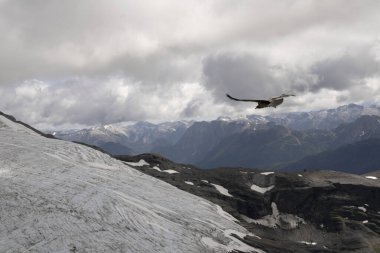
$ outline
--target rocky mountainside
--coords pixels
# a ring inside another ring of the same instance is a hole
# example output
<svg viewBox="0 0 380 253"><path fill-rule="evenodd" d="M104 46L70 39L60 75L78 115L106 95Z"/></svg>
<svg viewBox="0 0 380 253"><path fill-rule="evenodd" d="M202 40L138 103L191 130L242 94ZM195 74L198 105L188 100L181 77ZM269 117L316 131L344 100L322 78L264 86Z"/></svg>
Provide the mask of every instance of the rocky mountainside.
<svg viewBox="0 0 380 253"><path fill-rule="evenodd" d="M342 171L350 173L361 174L373 171L380 169L380 139L376 138L373 138L345 145L333 150L329 150L318 154L306 157L296 162L287 165L281 168L282 170L291 171L314 170L331 170Z"/></svg>
<svg viewBox="0 0 380 253"><path fill-rule="evenodd" d="M174 163L162 157L150 154L144 154L133 157L124 156L118 157L127 164L147 174L165 181L181 189L211 201L229 213L234 220L246 228L251 234L243 238L244 242L269 253L297 253L316 252L320 253L361 252L371 253L380 252L380 178L370 173L363 175L356 175L331 171L320 171L296 173L266 172L253 169L235 168L223 168L204 170L188 165Z"/></svg>
<svg viewBox="0 0 380 253"><path fill-rule="evenodd" d="M32 129L0 114L0 252L195 252L265 252L243 240L250 233L221 207L203 198L190 194L162 181L141 172L128 165L92 148L67 141L45 138Z"/></svg>

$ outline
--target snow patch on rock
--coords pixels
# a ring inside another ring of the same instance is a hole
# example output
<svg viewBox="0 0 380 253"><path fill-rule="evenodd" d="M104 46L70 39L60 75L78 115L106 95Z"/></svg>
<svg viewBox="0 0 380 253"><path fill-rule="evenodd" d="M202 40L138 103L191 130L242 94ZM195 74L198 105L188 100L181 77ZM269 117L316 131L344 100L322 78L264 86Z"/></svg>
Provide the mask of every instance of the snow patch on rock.
<svg viewBox="0 0 380 253"><path fill-rule="evenodd" d="M126 164L132 166L139 167L143 166L147 166L151 165L144 160L142 159L138 162L123 162Z"/></svg>
<svg viewBox="0 0 380 253"><path fill-rule="evenodd" d="M301 241L297 241L300 243L313 246L317 245L317 243L315 242Z"/></svg>
<svg viewBox="0 0 380 253"><path fill-rule="evenodd" d="M222 194L229 197L233 197L228 191L227 189L222 186L216 184L212 184L216 189L218 191Z"/></svg>
<svg viewBox="0 0 380 253"><path fill-rule="evenodd" d="M155 170L156 170L160 172L162 172L162 171L159 167L155 166L153 168L149 168Z"/></svg>
<svg viewBox="0 0 380 253"><path fill-rule="evenodd" d="M178 171L172 170L164 170L162 171L170 174L180 173Z"/></svg>
<svg viewBox="0 0 380 253"><path fill-rule="evenodd" d="M275 174L273 173L275 172L263 172L259 174L266 175Z"/></svg>
<svg viewBox="0 0 380 253"><path fill-rule="evenodd" d="M260 193L263 194L273 189L274 187L273 185L268 187L261 187L254 184L253 184L250 189L252 190Z"/></svg>

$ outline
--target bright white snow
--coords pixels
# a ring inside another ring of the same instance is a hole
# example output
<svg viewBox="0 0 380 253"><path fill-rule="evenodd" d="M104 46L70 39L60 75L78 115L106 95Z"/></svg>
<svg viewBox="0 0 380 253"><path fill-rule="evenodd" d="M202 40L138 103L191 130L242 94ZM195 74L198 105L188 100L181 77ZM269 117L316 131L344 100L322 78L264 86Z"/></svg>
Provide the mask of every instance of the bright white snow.
<svg viewBox="0 0 380 253"><path fill-rule="evenodd" d="M253 184L250 189L252 190L260 193L263 194L273 189L274 187L273 185L268 187L261 187L254 184Z"/></svg>
<svg viewBox="0 0 380 253"><path fill-rule="evenodd" d="M318 244L315 242L299 241L299 243L305 244L308 245L313 245L314 246Z"/></svg>
<svg viewBox="0 0 380 253"><path fill-rule="evenodd" d="M359 207L358 208L358 209L364 212L368 211L367 210L365 207L361 206Z"/></svg>
<svg viewBox="0 0 380 253"><path fill-rule="evenodd" d="M210 183L206 180L200 180L205 183Z"/></svg>
<svg viewBox="0 0 380 253"><path fill-rule="evenodd" d="M178 171L172 170L164 170L162 171L170 174L180 173Z"/></svg>
<svg viewBox="0 0 380 253"><path fill-rule="evenodd" d="M275 172L263 172L259 174L266 175L275 174L273 173Z"/></svg>
<svg viewBox="0 0 380 253"><path fill-rule="evenodd" d="M123 162L126 164L132 166L140 167L143 166L147 166L151 165L144 160L142 159L138 162Z"/></svg>
<svg viewBox="0 0 380 253"><path fill-rule="evenodd" d="M194 183L189 181L185 181L186 184L190 185L194 185Z"/></svg>
<svg viewBox="0 0 380 253"><path fill-rule="evenodd" d="M378 178L374 176L364 176L368 179L372 179L377 180Z"/></svg>
<svg viewBox="0 0 380 253"><path fill-rule="evenodd" d="M1 123L0 132L0 167L2 171L0 178L0 252L69 252L75 250L79 252L214 252L203 238L210 238L207 242L214 241L223 246L216 252L226 252L233 248L238 250L250 247L239 240L224 234L230 229L247 234L246 230L233 221L215 205L199 197L182 191L171 185L142 173L107 155L85 146L69 142L45 138L16 127Z"/></svg>
<svg viewBox="0 0 380 253"><path fill-rule="evenodd" d="M210 183L216 188L217 192L218 191L222 194L229 197L233 197L228 191L227 189L222 186L215 184Z"/></svg>
<svg viewBox="0 0 380 253"><path fill-rule="evenodd" d="M162 172L162 171L159 167L155 166L152 168L150 168L156 170L160 172Z"/></svg>

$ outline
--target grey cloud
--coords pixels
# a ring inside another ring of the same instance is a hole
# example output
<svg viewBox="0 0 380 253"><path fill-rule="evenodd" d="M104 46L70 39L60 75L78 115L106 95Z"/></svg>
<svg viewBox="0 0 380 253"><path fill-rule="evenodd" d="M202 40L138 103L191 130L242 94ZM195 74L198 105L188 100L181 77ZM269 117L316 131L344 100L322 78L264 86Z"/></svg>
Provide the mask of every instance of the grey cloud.
<svg viewBox="0 0 380 253"><path fill-rule="evenodd" d="M256 99L266 99L291 90L293 85L300 85L301 79L293 75L288 71L279 66L271 66L266 59L249 54L242 54L230 52L211 56L205 59L203 63L203 82L206 88L214 93L216 100L223 101L226 93L241 97Z"/></svg>
<svg viewBox="0 0 380 253"><path fill-rule="evenodd" d="M181 117L185 118L189 118L196 117L199 115L202 108L203 101L202 101L199 99L195 99L188 103L186 107L181 113Z"/></svg>
<svg viewBox="0 0 380 253"><path fill-rule="evenodd" d="M89 80L85 78L79 78L68 81L57 83L50 85L40 81L34 80L16 87L15 89L7 88L1 88L0 93L2 98L1 103L2 108L10 113L23 120L32 124L36 124L42 122L52 125L57 125L67 123L88 125L126 121L131 121L152 117L152 113L143 105L149 102L148 97L157 90L152 90L152 93L146 93L142 95L134 84L123 84L121 80L115 80L114 82L107 80Z"/></svg>
<svg viewBox="0 0 380 253"><path fill-rule="evenodd" d="M311 74L317 77L316 83L309 88L313 92L317 91L323 88L331 89L341 91L350 89L350 87L363 84L366 78L373 77L380 74L380 62L376 60L374 55L372 55L367 51L361 51L353 55L351 54L346 54L340 57L332 59L328 59L317 63L311 68Z"/></svg>
<svg viewBox="0 0 380 253"><path fill-rule="evenodd" d="M216 98L224 98L225 93L227 93L239 96L245 96L266 97L270 96L273 91L273 84L276 82L270 73L270 68L265 59L254 57L250 55L237 55L225 53L211 56L205 59L203 63L203 75L205 86L215 94Z"/></svg>
<svg viewBox="0 0 380 253"><path fill-rule="evenodd" d="M375 39L378 30L380 2L375 0L357 1L260 1L240 1L236 3L228 0L204 1L200 0L184 1L168 0L164 1L100 0L50 0L0 0L0 32L2 36L0 43L0 94L4 97L0 101L0 109L18 115L32 123L45 122L53 124L61 124L66 122L87 124L106 123L124 120L144 120L180 114L184 117L198 116L208 110L216 114L223 111L242 113L245 108L242 104L228 104L225 99L225 93L243 97L267 98L283 92L296 92L301 95L327 88L345 91L345 85L354 85L364 78L374 76L376 72L374 60L369 56L358 57L353 54L337 59L330 56L343 49L353 50ZM200 99L189 99L186 91L176 92L177 87L184 83L201 83L206 90L200 88L197 92L206 94ZM298 53L291 42L299 42L301 52L298 57L291 57ZM123 99L121 90L129 86L130 97ZM127 84L107 83L115 76ZM300 60L304 55L310 68L304 67ZM345 38L348 31L351 39Z"/></svg>

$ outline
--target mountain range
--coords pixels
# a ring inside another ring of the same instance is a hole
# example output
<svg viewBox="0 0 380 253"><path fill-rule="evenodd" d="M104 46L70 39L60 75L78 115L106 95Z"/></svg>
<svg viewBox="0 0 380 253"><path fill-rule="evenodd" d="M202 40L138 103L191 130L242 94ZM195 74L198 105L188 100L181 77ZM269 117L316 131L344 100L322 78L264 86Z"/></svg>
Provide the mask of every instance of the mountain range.
<svg viewBox="0 0 380 253"><path fill-rule="evenodd" d="M380 108L376 106L365 106L351 104L332 109L308 112L301 112L267 115L269 116L249 115L243 118L233 119L226 117L221 117L216 120L210 121L190 122L184 121L156 124L141 122L126 126L121 124L102 126L79 130L49 132L58 138L95 145L114 155L128 155L151 152L162 155L176 162L193 164L203 168L210 168L222 166L237 166L281 170L288 170L292 164L309 156L314 156L322 152L335 150L337 148L363 140L380 137ZM342 155L339 151L337 154Z"/></svg>

